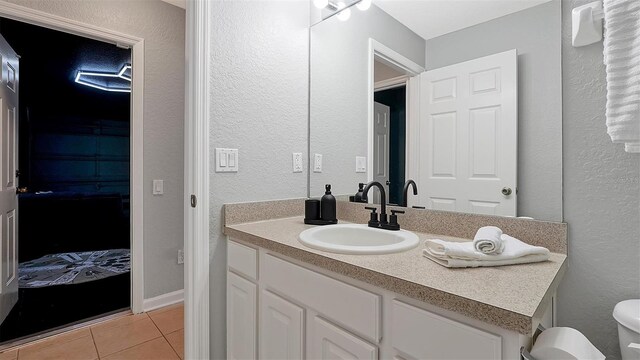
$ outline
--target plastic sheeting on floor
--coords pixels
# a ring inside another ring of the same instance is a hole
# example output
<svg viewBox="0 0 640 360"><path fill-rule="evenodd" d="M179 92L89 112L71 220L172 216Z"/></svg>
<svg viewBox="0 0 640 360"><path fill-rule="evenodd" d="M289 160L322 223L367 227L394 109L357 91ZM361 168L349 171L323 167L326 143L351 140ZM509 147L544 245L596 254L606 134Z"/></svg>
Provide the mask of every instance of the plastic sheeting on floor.
<svg viewBox="0 0 640 360"><path fill-rule="evenodd" d="M130 249L113 249L108 250L81 252L71 252L47 255L40 258L19 264L19 288L35 288L51 286L75 284L97 280L125 273L130 271Z"/></svg>

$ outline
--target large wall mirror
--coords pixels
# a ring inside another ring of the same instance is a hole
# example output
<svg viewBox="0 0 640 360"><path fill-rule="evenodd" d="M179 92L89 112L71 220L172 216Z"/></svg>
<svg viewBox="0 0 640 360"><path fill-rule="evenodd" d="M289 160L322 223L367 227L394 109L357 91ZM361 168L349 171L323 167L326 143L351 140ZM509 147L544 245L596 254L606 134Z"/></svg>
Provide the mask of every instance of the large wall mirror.
<svg viewBox="0 0 640 360"><path fill-rule="evenodd" d="M333 2L315 0L310 19L315 22L310 29L310 157L309 196L320 196L326 184L332 184L334 194L348 196L357 193L359 183L378 181L386 187L388 203L439 210L524 217L556 221L562 220L562 127L561 0L423 0L419 1L387 0ZM409 179L417 185L417 196L410 187L406 198L403 194ZM369 196L370 201L379 201L380 196Z"/></svg>

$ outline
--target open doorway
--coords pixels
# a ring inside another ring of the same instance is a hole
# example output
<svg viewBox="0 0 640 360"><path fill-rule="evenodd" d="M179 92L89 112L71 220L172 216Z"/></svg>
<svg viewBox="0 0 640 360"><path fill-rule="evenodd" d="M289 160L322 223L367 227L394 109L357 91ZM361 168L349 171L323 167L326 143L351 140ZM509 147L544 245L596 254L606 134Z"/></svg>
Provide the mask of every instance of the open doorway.
<svg viewBox="0 0 640 360"><path fill-rule="evenodd" d="M369 45L370 56L369 67L369 107L368 126L369 130L368 151L368 181L377 181L385 186L389 204L403 204L405 181L414 177L412 163L415 159L409 156L416 141L418 109L415 103L418 93L416 78L424 69L398 53L370 38ZM380 203L380 195L376 190L373 197L373 203Z"/></svg>
<svg viewBox="0 0 640 360"><path fill-rule="evenodd" d="M14 234L17 281L17 300L12 307L3 302L0 342L12 341L129 308L131 304L130 222L131 206L130 146L131 112L131 50L102 42L8 19L1 18L0 31L5 43L19 56L19 70L16 74L16 91L17 95L14 163L16 180L13 188L5 187L3 191L17 193ZM4 150L9 142L4 138ZM7 69L3 61L3 75ZM5 151L4 159L10 159Z"/></svg>
<svg viewBox="0 0 640 360"><path fill-rule="evenodd" d="M375 90L374 98L377 113L381 111L389 115L384 115L388 120L388 128L387 139L388 149L384 150L385 154L374 152L374 164L378 164L382 163L377 159L380 156L388 156L388 162L385 163L386 169L382 172L375 172L388 174L382 183L388 185L388 202L391 204L401 204L403 199L403 188L405 181L406 155L406 85L402 84L379 90ZM376 76L378 73L378 64L376 64Z"/></svg>

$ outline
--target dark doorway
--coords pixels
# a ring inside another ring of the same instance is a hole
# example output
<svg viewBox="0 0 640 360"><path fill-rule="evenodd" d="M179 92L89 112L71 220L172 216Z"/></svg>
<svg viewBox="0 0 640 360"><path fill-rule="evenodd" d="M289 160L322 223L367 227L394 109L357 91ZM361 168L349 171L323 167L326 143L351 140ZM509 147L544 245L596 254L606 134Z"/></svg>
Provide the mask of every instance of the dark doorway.
<svg viewBox="0 0 640 360"><path fill-rule="evenodd" d="M406 85L389 89L374 92L374 101L390 107L389 155L389 198L388 202L391 204L400 204L402 200L405 177L406 147Z"/></svg>
<svg viewBox="0 0 640 360"><path fill-rule="evenodd" d="M19 295L18 302L0 326L0 343L52 330L130 307L130 173L130 93L126 90L130 85L131 63L131 51L114 45L7 19L0 18L0 33L20 56L19 115L19 164L18 227ZM80 70L93 74L76 79ZM123 70L120 77L108 77Z"/></svg>

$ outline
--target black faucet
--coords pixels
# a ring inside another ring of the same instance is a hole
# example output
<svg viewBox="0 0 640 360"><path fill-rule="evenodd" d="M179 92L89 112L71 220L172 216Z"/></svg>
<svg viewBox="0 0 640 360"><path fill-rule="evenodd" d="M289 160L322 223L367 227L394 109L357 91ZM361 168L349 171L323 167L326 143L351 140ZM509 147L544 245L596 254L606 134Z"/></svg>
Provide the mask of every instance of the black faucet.
<svg viewBox="0 0 640 360"><path fill-rule="evenodd" d="M406 207L407 207L408 201L408 190L410 185L412 185L413 189L413 195L417 195L417 186L414 180L409 180L405 182L403 190L403 197L402 201L401 206Z"/></svg>
<svg viewBox="0 0 640 360"><path fill-rule="evenodd" d="M373 181L368 183L363 190L362 201L367 202L368 201L367 194L371 187L375 186L379 188L381 199L381 210L380 215L379 224L382 228L383 225L388 223L387 219L386 206L386 194L384 186L379 182Z"/></svg>

